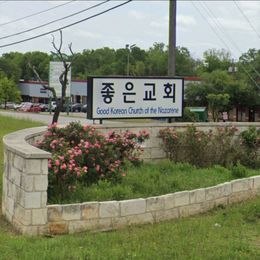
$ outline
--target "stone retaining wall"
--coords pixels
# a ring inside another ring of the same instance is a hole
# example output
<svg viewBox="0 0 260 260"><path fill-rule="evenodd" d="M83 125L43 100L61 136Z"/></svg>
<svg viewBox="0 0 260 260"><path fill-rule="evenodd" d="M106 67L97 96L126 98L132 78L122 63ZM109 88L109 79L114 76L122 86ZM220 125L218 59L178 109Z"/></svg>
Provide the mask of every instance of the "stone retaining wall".
<svg viewBox="0 0 260 260"><path fill-rule="evenodd" d="M245 200L260 194L260 176L237 180L207 188L198 189L190 191L185 191L154 197L136 199L120 201L92 202L78 204L60 205L47 205L48 217L48 231L52 234L61 234L87 231L108 230L116 229L135 224L150 224L162 221L195 215L208 211L213 208L222 205L224 206Z"/></svg>
<svg viewBox="0 0 260 260"><path fill-rule="evenodd" d="M31 145L41 138L47 127L40 127L19 131L5 136L3 140L4 144L4 162L2 208L2 212L8 221L14 225L17 230L24 234L34 235L47 234L58 234L78 232L86 230L103 230L114 229L129 225L136 224L154 223L159 221L192 215L204 212L218 205L225 205L246 199L256 195L260 193L260 176L238 180L208 188L181 192L143 199L139 199L122 201L94 202L66 205L47 205L48 167L48 159L52 155ZM137 125L128 127L110 126L105 126L101 125L95 126L102 131L107 131L113 129L120 132L127 129L136 131L146 128L151 134L151 139L145 143L145 150L144 159L149 160L164 159L164 154L160 146L160 140L158 137L159 130L169 126L184 129L187 124L178 124L161 124ZM224 125L204 123L195 125L200 129L208 129ZM242 130L247 128L249 124L243 123L235 123ZM260 127L259 123L254 125Z"/></svg>
<svg viewBox="0 0 260 260"><path fill-rule="evenodd" d="M128 130L135 132L145 129L150 133L150 138L144 144L144 152L141 158L145 161L157 161L166 158L166 155L162 148L162 140L159 136L159 131L167 127L175 128L178 131L184 131L188 125L194 125L198 130L205 131L210 131L208 130L216 131L216 127L235 126L240 130L235 134L239 135L239 133L245 130L250 126L255 126L256 128L260 128L260 123L236 122L224 122L226 123L221 122L215 123L217 122L212 122L208 123L174 123L170 124L166 123L159 123L139 124L135 124L129 125L125 124L124 127L117 125L112 125L108 126L104 125L96 125L96 128L103 132L107 132L113 130L119 133L123 131Z"/></svg>
<svg viewBox="0 0 260 260"><path fill-rule="evenodd" d="M3 181L2 204L2 212L6 219L13 224L18 231L25 234L41 234L47 223L47 197L48 175L48 159L52 155L29 144L26 140L35 141L43 135L47 128L38 128L28 129L12 133L4 137L4 166Z"/></svg>

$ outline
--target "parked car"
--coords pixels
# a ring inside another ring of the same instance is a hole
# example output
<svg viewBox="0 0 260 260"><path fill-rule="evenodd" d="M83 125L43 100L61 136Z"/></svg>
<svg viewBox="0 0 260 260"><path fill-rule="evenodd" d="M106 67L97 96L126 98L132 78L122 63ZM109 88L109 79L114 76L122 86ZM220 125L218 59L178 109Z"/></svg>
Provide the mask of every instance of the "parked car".
<svg viewBox="0 0 260 260"><path fill-rule="evenodd" d="M57 106L57 105L56 101L51 101L50 107L51 105L51 110L54 112Z"/></svg>
<svg viewBox="0 0 260 260"><path fill-rule="evenodd" d="M45 112L49 110L49 105L47 104L40 104L41 112Z"/></svg>
<svg viewBox="0 0 260 260"><path fill-rule="evenodd" d="M75 104L71 104L71 106L70 111L73 112L81 112L82 108L82 104L80 103L73 103Z"/></svg>
<svg viewBox="0 0 260 260"><path fill-rule="evenodd" d="M37 113L41 111L41 108L39 104L35 104L28 102L24 103L19 109L17 109L18 111L27 112L37 112Z"/></svg>
<svg viewBox="0 0 260 260"><path fill-rule="evenodd" d="M87 113L87 104L84 104L82 107L81 112Z"/></svg>
<svg viewBox="0 0 260 260"><path fill-rule="evenodd" d="M17 110L18 111L26 112L32 105L32 103L30 102L24 102L20 104L22 105L18 107Z"/></svg>
<svg viewBox="0 0 260 260"><path fill-rule="evenodd" d="M11 102L7 102L6 104L4 103L3 102L0 106L0 108L13 109L14 109L14 107L15 103Z"/></svg>
<svg viewBox="0 0 260 260"><path fill-rule="evenodd" d="M28 112L34 112L38 113L42 111L41 110L40 104L34 104L29 108Z"/></svg>
<svg viewBox="0 0 260 260"><path fill-rule="evenodd" d="M14 107L14 109L19 111L21 108L27 105L28 105L28 106L32 104L32 102L23 102L19 104L15 104Z"/></svg>

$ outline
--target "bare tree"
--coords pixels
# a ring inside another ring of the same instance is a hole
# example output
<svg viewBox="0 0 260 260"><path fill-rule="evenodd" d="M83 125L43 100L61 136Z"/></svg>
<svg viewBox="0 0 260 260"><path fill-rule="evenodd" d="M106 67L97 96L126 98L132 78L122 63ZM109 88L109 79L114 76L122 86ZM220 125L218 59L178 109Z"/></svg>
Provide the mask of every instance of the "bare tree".
<svg viewBox="0 0 260 260"><path fill-rule="evenodd" d="M62 53L61 49L63 44L63 39L62 32L60 29L60 43L58 47L55 43L55 38L52 34L53 41L52 39L52 43L53 47L56 51L51 53L56 56L63 64L63 68L64 68L63 72L61 73L59 77L59 81L61 85L61 98L57 97L56 91L53 87L44 85L43 83L43 88L50 91L52 94L53 98L56 102L57 106L56 106L52 120L52 124L57 123L61 111L66 101L66 93L68 81L68 74L70 70L73 61L74 55L73 51L72 50L72 43L69 44L68 47L70 51L71 55L71 60L69 64L67 61L67 55L63 53ZM30 63L29 65L32 69L37 79L41 82L43 82L34 65L32 67Z"/></svg>

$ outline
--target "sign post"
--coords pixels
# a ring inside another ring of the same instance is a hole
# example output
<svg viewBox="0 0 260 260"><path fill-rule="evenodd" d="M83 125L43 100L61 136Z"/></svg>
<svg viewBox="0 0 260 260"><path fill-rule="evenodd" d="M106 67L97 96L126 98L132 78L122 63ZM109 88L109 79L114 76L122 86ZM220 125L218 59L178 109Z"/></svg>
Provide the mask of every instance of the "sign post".
<svg viewBox="0 0 260 260"><path fill-rule="evenodd" d="M159 118L182 117L183 113L184 82L183 78L169 77L97 77L88 77L88 91L87 95L88 101L87 119L96 119L135 118Z"/></svg>

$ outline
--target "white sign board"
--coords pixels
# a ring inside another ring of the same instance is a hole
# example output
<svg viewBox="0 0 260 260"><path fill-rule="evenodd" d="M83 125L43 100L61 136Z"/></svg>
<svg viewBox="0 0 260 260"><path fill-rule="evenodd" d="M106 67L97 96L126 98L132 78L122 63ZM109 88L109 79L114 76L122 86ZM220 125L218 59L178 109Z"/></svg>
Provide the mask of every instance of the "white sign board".
<svg viewBox="0 0 260 260"><path fill-rule="evenodd" d="M59 80L60 75L63 73L64 69L63 62L50 62L49 77L49 86L54 88L56 92L57 97L61 97L62 95L62 88L61 84ZM71 80L71 67L70 69L67 76L67 81L66 96L68 97L70 96ZM71 64L69 63L68 63L66 64Z"/></svg>
<svg viewBox="0 0 260 260"><path fill-rule="evenodd" d="M121 118L160 118L164 117L168 118L175 117L182 117L183 109L183 78L157 77L90 77L88 80L88 109L87 118L92 119Z"/></svg>

